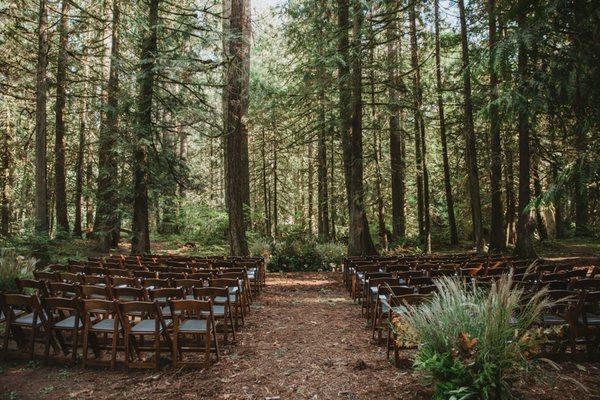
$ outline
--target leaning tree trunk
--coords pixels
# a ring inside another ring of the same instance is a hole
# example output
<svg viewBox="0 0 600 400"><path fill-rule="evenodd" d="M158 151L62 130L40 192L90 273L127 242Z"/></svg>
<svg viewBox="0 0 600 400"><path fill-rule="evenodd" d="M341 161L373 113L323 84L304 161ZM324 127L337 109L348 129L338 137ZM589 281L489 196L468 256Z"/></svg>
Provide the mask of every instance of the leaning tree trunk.
<svg viewBox="0 0 600 400"><path fill-rule="evenodd" d="M463 72L464 110L464 134L465 138L470 200L474 238L477 252L480 253L484 252L484 245L479 179L476 149L476 141L474 129L473 114L473 105L472 101L470 72L469 55L465 9L464 0L458 0L460 16Z"/></svg>
<svg viewBox="0 0 600 400"><path fill-rule="evenodd" d="M154 88L154 69L156 61L157 45L157 33L159 0L150 0L147 23L141 47L139 83L140 90L138 98L137 123L137 141L134 152L134 192L132 241L131 248L132 254L150 253L148 198L148 145L152 140L152 108Z"/></svg>
<svg viewBox="0 0 600 400"><path fill-rule="evenodd" d="M48 51L47 0L39 0L38 29L37 67L36 68L36 115L35 138L35 223L37 233L43 235L48 235L48 211L47 188L47 160L46 145L47 141L46 132L47 115L46 111L47 95L47 78L46 73L48 60L47 56Z"/></svg>
<svg viewBox="0 0 600 400"><path fill-rule="evenodd" d="M67 207L65 154L66 150L65 141L65 134L66 130L65 123L66 100L67 58L68 54L67 50L69 35L69 24L68 17L70 6L70 0L62 0L61 12L61 16L59 24L59 44L57 61L56 84L55 123L55 145L54 149L55 161L54 165L55 171L55 207L57 226L57 235L68 234L69 228Z"/></svg>
<svg viewBox="0 0 600 400"><path fill-rule="evenodd" d="M515 255L520 257L531 258L536 256L532 241L531 232L530 213L528 209L531 197L530 188L530 133L528 112L525 102L521 101L518 105L518 114L517 118L518 128L519 158L519 187L517 237L515 247ZM528 78L527 67L528 59L527 50L522 39L520 39L518 49L518 82L520 97L526 98L527 82ZM518 27L520 31L524 31L526 22L525 17L525 10L520 10L517 17Z"/></svg>
<svg viewBox="0 0 600 400"><path fill-rule="evenodd" d="M227 73L225 91L226 107L225 130L225 173L227 206L229 218L229 237L230 251L232 255L248 255L248 247L246 232L249 219L247 212L249 205L249 175L248 152L248 135L246 122L248 105L249 31L250 8L248 0L231 0L227 49L230 58Z"/></svg>
<svg viewBox="0 0 600 400"><path fill-rule="evenodd" d="M450 235L450 245L458 245L458 238L455 215L450 175L450 169L447 145L446 124L444 111L441 65L439 22L439 0L435 0L434 5L435 27L435 49L436 71L436 80L437 98L440 128L440 138L442 149L442 153L444 176L444 184Z"/></svg>

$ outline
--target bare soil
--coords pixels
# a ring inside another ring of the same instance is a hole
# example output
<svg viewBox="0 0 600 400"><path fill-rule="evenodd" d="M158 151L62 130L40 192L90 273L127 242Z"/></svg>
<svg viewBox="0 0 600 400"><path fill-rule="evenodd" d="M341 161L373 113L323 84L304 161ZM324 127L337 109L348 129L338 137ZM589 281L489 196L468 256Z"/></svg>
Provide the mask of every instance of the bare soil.
<svg viewBox="0 0 600 400"><path fill-rule="evenodd" d="M38 363L12 362L0 364L0 397L18 399L231 399L428 399L434 393L410 367L396 368L386 361L384 348L372 344L358 305L351 303L342 285L339 273L294 273L290 274L269 274L266 289L252 306L252 311L238 337L238 344L224 348L222 360L208 370L174 370L167 368L160 372L132 372L57 366L41 367ZM515 390L522 399L583 399L600 398L600 363L561 363L557 365L540 361L523 381L515 382Z"/></svg>

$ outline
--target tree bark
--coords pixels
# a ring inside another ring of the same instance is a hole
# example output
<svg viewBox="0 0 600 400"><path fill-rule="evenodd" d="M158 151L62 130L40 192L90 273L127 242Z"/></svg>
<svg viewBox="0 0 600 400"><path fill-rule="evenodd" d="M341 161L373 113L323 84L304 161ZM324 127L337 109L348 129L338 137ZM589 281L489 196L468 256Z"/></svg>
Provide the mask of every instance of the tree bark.
<svg viewBox="0 0 600 400"><path fill-rule="evenodd" d="M314 213L313 206L314 200L313 193L314 189L313 180L314 175L313 158L313 145L312 141L308 143L308 159L307 176L308 208L308 226L309 234L312 235L313 233L313 217Z"/></svg>
<svg viewBox="0 0 600 400"><path fill-rule="evenodd" d="M102 94L104 109L102 116L99 136L97 189L96 196L97 201L94 228L94 233L97 238L100 251L107 252L111 246L118 245L117 241L119 221L118 211L119 197L118 188L119 184L117 179L118 173L117 138L118 134L119 80L118 74L119 44L119 27L120 15L119 0L105 0L105 13L109 17L104 32L103 78L107 79L106 88Z"/></svg>
<svg viewBox="0 0 600 400"><path fill-rule="evenodd" d="M471 91L470 67L465 8L464 4L464 0L458 0L460 16L462 53L464 87L463 85L464 97L464 132L466 147L466 154L469 183L469 191L474 237L477 253L483 253L485 244L483 234L481 205L478 167L477 163L476 142L473 119L473 107Z"/></svg>
<svg viewBox="0 0 600 400"><path fill-rule="evenodd" d="M519 213L517 227L517 235L515 247L515 255L526 258L532 258L536 256L531 235L530 213L528 207L530 200L530 136L529 120L526 100L522 100L518 107L518 114L517 118L518 128L519 156L519 202L518 207ZM528 98L527 89L528 71L527 73L528 56L525 44L521 38L518 45L518 86L520 97L526 99ZM526 10L520 9L517 18L518 29L524 32L526 23Z"/></svg>
<svg viewBox="0 0 600 400"><path fill-rule="evenodd" d="M262 169L261 173L262 177L263 199L264 211L265 235L267 237L271 237L271 215L268 183L267 174L266 147L266 140L264 126L261 130L262 137L261 156L261 162Z"/></svg>
<svg viewBox="0 0 600 400"><path fill-rule="evenodd" d="M55 160L54 164L55 172L55 207L57 226L57 235L61 236L69 233L69 227L67 207L65 154L66 150L65 139L66 128L64 119L66 110L66 87L68 55L67 51L69 35L69 20L70 0L62 0L60 21L59 24L59 43L57 61L56 84L55 123L55 145L54 152Z"/></svg>
<svg viewBox="0 0 600 400"><path fill-rule="evenodd" d="M248 137L246 122L248 106L249 62L249 29L250 9L248 0L231 0L229 27L228 53L230 57L227 73L226 92L225 149L226 158L225 173L227 206L229 218L229 239L231 255L248 255L248 245L246 237L246 232L249 220L248 209L250 207L249 192Z"/></svg>
<svg viewBox="0 0 600 400"><path fill-rule="evenodd" d="M409 6L410 30L411 58L411 66L413 70L413 102L415 146L416 179L417 183L418 218L419 234L421 241L426 246L426 252L431 252L431 243L429 205L429 192L428 175L426 159L426 147L424 119L422 113L422 95L419 60L416 24L416 16L415 3L411 2Z"/></svg>
<svg viewBox="0 0 600 400"><path fill-rule="evenodd" d="M157 28L158 22L159 0L149 0L148 17L141 46L139 84L140 90L138 99L137 122L137 141L134 152L134 192L132 241L131 248L132 254L150 253L148 194L148 145L152 140L152 108L154 89L154 69L157 53Z"/></svg>
<svg viewBox="0 0 600 400"><path fill-rule="evenodd" d="M46 133L47 113L46 109L47 97L47 55L48 51L47 0L39 0L38 21L38 27L37 31L38 37L36 79L36 116L35 139L35 223L37 233L44 236L48 235L48 211L47 188L47 157L46 146L47 140Z"/></svg>
<svg viewBox="0 0 600 400"><path fill-rule="evenodd" d="M318 72L321 83L319 86L319 106L317 156L317 181L318 235L320 239L326 241L330 239L329 208L327 168L327 152L326 148L327 124L326 115L325 92L325 85L326 73L324 63L320 58L318 61Z"/></svg>
<svg viewBox="0 0 600 400"><path fill-rule="evenodd" d="M502 178L502 164L501 154L502 150L501 146L500 117L497 103L498 95L498 75L495 68L497 35L496 28L496 19L497 21L495 0L488 0L488 6L489 33L488 46L489 54L488 67L490 78L490 105L489 109L490 117L490 178L491 202L490 251L501 251L505 249L506 238L504 228L503 215L502 192L501 186Z"/></svg>
<svg viewBox="0 0 600 400"><path fill-rule="evenodd" d="M7 237L11 232L10 228L11 224L12 205L13 167L12 149L13 143L13 132L10 109L7 105L6 110L6 115L5 128L2 139L1 169L0 182L0 235Z"/></svg>
<svg viewBox="0 0 600 400"><path fill-rule="evenodd" d="M444 111L442 79L441 70L441 60L439 24L439 0L435 0L434 5L435 29L435 49L436 71L436 81L437 95L438 111L440 127L440 137L442 149L442 153L444 177L444 185L450 236L450 245L458 245L458 235L457 231L451 183L449 162L447 146L446 124Z"/></svg>

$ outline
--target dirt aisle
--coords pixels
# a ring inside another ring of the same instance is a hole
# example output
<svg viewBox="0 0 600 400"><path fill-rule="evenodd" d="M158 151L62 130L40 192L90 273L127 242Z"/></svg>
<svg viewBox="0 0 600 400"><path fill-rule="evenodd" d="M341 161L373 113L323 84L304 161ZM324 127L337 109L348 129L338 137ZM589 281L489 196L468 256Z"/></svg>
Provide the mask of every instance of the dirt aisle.
<svg viewBox="0 0 600 400"><path fill-rule="evenodd" d="M286 399L315 399L418 398L415 393L406 389L407 380L415 388L411 374L394 368L386 362L384 349L370 344L370 332L365 329L365 321L360 315L360 307L351 302L342 286L339 274L325 273L321 274L270 274L266 289L253 305L253 309L238 337L238 344L224 349L223 360L208 371L195 371L133 372L128 374L123 371L83 370L76 368L44 367L20 364L5 365L0 376L0 392L9 398L28 399L41 399L87 398L102 399L124 398L133 400L190 398L211 399L264 399L268 397Z"/></svg>

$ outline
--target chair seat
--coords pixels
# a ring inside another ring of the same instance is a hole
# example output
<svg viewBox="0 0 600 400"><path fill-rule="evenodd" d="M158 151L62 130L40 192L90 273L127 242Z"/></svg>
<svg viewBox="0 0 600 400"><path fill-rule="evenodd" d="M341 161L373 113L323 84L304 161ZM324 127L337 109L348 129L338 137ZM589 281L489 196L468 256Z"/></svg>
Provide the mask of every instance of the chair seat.
<svg viewBox="0 0 600 400"><path fill-rule="evenodd" d="M591 325L596 326L600 325L600 315L587 313L586 316L587 325ZM583 319L581 316L578 322L583 323Z"/></svg>
<svg viewBox="0 0 600 400"><path fill-rule="evenodd" d="M225 303L227 300L228 299L224 296L217 296L214 298L214 302L217 303ZM237 296L234 294L233 294L229 296L229 301L235 303L237 300Z"/></svg>
<svg viewBox="0 0 600 400"><path fill-rule="evenodd" d="M111 318L106 318L93 325L90 329L92 331L110 332L114 331L116 320Z"/></svg>
<svg viewBox="0 0 600 400"><path fill-rule="evenodd" d="M221 317L225 316L225 306L221 305L213 305L212 309L213 313L213 315L217 317ZM205 315L209 315L209 312L205 311L204 311L200 314Z"/></svg>
<svg viewBox="0 0 600 400"><path fill-rule="evenodd" d="M391 308L394 313L399 314L405 314L409 311L408 310L405 306L399 305L401 306L396 306Z"/></svg>
<svg viewBox="0 0 600 400"><path fill-rule="evenodd" d="M179 327L179 331L185 333L207 333L207 320L188 319L181 323Z"/></svg>
<svg viewBox="0 0 600 400"><path fill-rule="evenodd" d="M155 332L156 324L156 319L146 319L148 320L143 320L134 325L131 329L131 332L137 334L151 334ZM172 321L165 318L164 322L167 327L171 325ZM161 333L164 331L163 325L159 324L159 329Z"/></svg>
<svg viewBox="0 0 600 400"><path fill-rule="evenodd" d="M58 322L53 324L54 329L55 328L62 329L75 329L75 316L70 316ZM78 324L78 328L82 328L83 326L83 322L82 318L79 318ZM91 317L92 321L94 320L93 316L92 318Z"/></svg>
<svg viewBox="0 0 600 400"><path fill-rule="evenodd" d="M169 306L164 306L166 307L161 308L161 312L163 316L168 317L172 315L171 312L171 310ZM178 311L174 314L176 315L180 315L181 313L181 311Z"/></svg>
<svg viewBox="0 0 600 400"><path fill-rule="evenodd" d="M28 326L34 326L33 321L33 313L28 313L15 319L13 323L17 325ZM36 328L37 327L43 324L40 320L39 315L35 324Z"/></svg>

